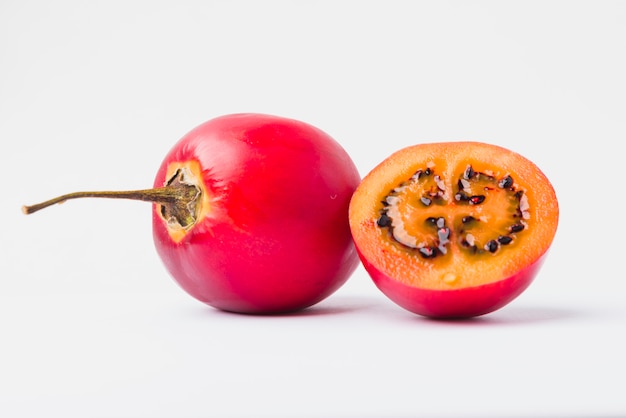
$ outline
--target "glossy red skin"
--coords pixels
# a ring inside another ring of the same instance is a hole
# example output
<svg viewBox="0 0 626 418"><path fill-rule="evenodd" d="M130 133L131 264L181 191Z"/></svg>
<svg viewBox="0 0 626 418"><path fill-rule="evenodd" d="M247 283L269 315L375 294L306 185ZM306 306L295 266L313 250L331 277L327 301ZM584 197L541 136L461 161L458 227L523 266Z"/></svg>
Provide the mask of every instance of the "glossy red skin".
<svg viewBox="0 0 626 418"><path fill-rule="evenodd" d="M439 319L464 319L484 315L502 308L520 295L532 283L545 259L545 252L539 259L511 276L488 284L451 290L434 290L415 287L404 284L389 277L362 257L362 262L377 287L391 300L408 311L424 316Z"/></svg>
<svg viewBox="0 0 626 418"><path fill-rule="evenodd" d="M327 134L312 126L295 120L260 114L237 114L216 118L197 127L181 139L166 156L155 178L154 187L164 185L168 163L175 161L197 160L202 168L203 179L212 203L209 215L193 227L178 244L171 239L161 217L153 209L153 231L155 246L168 271L184 290L197 299L218 309L242 313L261 314L297 311L318 303L341 287L357 267L359 261L351 236L348 220L349 200L361 180L357 169L345 150Z"/></svg>

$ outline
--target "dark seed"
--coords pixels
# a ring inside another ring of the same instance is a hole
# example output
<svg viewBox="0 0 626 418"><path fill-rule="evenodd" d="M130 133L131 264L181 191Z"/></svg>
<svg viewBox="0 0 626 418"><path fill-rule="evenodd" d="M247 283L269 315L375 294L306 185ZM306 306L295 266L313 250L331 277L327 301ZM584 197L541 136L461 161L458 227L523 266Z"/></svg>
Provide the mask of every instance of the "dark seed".
<svg viewBox="0 0 626 418"><path fill-rule="evenodd" d="M483 195L475 195L469 198L469 200L470 204L475 205L483 203L485 200L485 196Z"/></svg>
<svg viewBox="0 0 626 418"><path fill-rule="evenodd" d="M423 248L419 248L419 253L425 258L432 258L436 256L435 250L433 248L429 247L421 247Z"/></svg>
<svg viewBox="0 0 626 418"><path fill-rule="evenodd" d="M420 199L423 205L424 204L426 206L430 206L430 205L432 202L431 198L423 197Z"/></svg>
<svg viewBox="0 0 626 418"><path fill-rule="evenodd" d="M476 221L476 220L477 219L472 216L464 216L462 219L462 223L464 223L464 224L469 222Z"/></svg>
<svg viewBox="0 0 626 418"><path fill-rule="evenodd" d="M526 227L522 224L518 224L520 223L512 225L509 229L511 233L512 232L515 233L523 231L525 228Z"/></svg>
<svg viewBox="0 0 626 418"><path fill-rule="evenodd" d="M455 200L460 201L467 201L470 199L468 195L466 193L462 192L459 192L455 194Z"/></svg>
<svg viewBox="0 0 626 418"><path fill-rule="evenodd" d="M424 171L424 174L428 176L429 175L433 172L430 170L432 169L428 168Z"/></svg>
<svg viewBox="0 0 626 418"><path fill-rule="evenodd" d="M426 220L426 222L432 224L432 225L436 225L437 221L437 218L433 217L428 217Z"/></svg>
<svg viewBox="0 0 626 418"><path fill-rule="evenodd" d="M472 165L468 165L464 173L464 177L465 179L469 179L473 177L476 174L471 166Z"/></svg>
<svg viewBox="0 0 626 418"><path fill-rule="evenodd" d="M464 188L464 187L463 183L461 179L459 179L457 183L457 186L459 190L463 190Z"/></svg>
<svg viewBox="0 0 626 418"><path fill-rule="evenodd" d="M505 188L505 189L509 188L513 185L514 181L512 177L509 175L506 176L506 177L499 181L498 186L501 188Z"/></svg>
<svg viewBox="0 0 626 418"><path fill-rule="evenodd" d="M485 245L485 249L490 252L493 253L494 253L497 251L498 247L498 242L495 240L491 240Z"/></svg>
<svg viewBox="0 0 626 418"><path fill-rule="evenodd" d="M513 239L512 237L508 236L499 236L497 240L499 244L503 245L507 245L511 243Z"/></svg>
<svg viewBox="0 0 626 418"><path fill-rule="evenodd" d="M461 242L462 245L467 248L471 248L474 254L475 253L478 251L478 250L476 246L473 242L471 244L465 237Z"/></svg>
<svg viewBox="0 0 626 418"><path fill-rule="evenodd" d="M377 221L377 225L380 227L387 227L391 226L391 218L385 213L383 213L379 218Z"/></svg>

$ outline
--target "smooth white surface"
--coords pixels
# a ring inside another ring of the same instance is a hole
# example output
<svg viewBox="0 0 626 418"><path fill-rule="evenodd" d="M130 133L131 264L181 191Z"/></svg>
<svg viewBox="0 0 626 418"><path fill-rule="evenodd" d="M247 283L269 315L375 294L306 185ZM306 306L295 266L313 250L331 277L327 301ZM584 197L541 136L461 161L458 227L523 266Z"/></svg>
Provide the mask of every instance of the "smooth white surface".
<svg viewBox="0 0 626 418"><path fill-rule="evenodd" d="M619 147L626 137L626 3L594 1L489 2L257 1L109 1L105 2L5 0L0 3L0 127L2 180L0 251L0 417L561 417L626 415L624 380L626 373L626 276L623 265L624 159ZM167 275L152 246L149 204L119 201L76 201L27 217L20 214L20 206L74 190L143 188L151 185L156 168L173 143L197 124L221 114L248 111L272 113L308 121L331 134L350 152L363 175L394 150L422 141L479 140L512 148L536 162L554 183L562 209L559 231L546 264L530 289L506 308L472 322L438 322L426 320L398 308L377 291L361 267L339 292L299 316L253 317L220 313L189 298Z"/></svg>

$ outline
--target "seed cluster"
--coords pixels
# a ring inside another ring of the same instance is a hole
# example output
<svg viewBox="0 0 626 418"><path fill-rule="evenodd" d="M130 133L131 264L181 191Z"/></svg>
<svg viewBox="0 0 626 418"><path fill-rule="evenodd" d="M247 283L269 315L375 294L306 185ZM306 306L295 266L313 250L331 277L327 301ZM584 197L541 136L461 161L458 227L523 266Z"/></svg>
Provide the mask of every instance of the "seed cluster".
<svg viewBox="0 0 626 418"><path fill-rule="evenodd" d="M431 258L447 252L446 246L449 242L450 229L445 226L445 220L440 218L443 223L438 229L436 242L431 244L423 242L418 242L417 238L411 235L405 228L403 219L399 209L400 203L404 202L402 194L407 188L417 184L421 186L422 194L416 198L416 202L424 207L428 207L432 205L443 205L447 203L448 198L444 181L428 167L424 169L416 171L409 179L393 189L382 201L383 208L377 221L377 225L382 228L388 228L394 240L405 247L417 250L424 258Z"/></svg>
<svg viewBox="0 0 626 418"><path fill-rule="evenodd" d="M488 200L489 192L499 189L510 195L510 200L514 206L512 223L493 238L487 239L481 243L471 231L479 231L483 220L471 214L466 214L461 217L461 226L456 230L458 242L472 253L497 253L503 246L507 246L514 242L516 235L526 229L526 220L530 218L528 199L523 190L517 190L512 175L507 175L497 180L490 172L476 172L471 165L467 166L457 182L454 197L457 205L475 206L484 204ZM421 194L415 197L417 205L426 208L434 204L443 205L448 204L448 195L443 179L430 167L416 171L409 179L393 189L382 201L382 207L377 223L378 227L388 229L392 238L404 247L414 250L422 257L428 259L446 255L448 251L447 245L451 243L451 238L454 234L444 217L428 217L425 221L425 230L432 230L430 242L420 242L406 230L401 212L398 208L401 203L408 204L410 199L405 195L401 195L409 186L417 184L421 186ZM481 187L485 194L471 193Z"/></svg>
<svg viewBox="0 0 626 418"><path fill-rule="evenodd" d="M432 258L440 254L446 254L447 250L446 246L450 241L451 230L446 225L445 219L442 217L434 218L436 217L430 217L426 219L426 223L432 227L436 228L437 238L434 246L424 245L418 248L419 254L426 258Z"/></svg>
<svg viewBox="0 0 626 418"><path fill-rule="evenodd" d="M470 195L465 191L471 187L470 180L476 178L480 175L480 173L476 173L470 165L468 165L464 172L462 177L457 182L458 191L454 196L456 201L469 203L471 205L477 205L481 204L485 201L486 197L485 195Z"/></svg>
<svg viewBox="0 0 626 418"><path fill-rule="evenodd" d="M481 181L487 183L484 187L484 191L494 190L492 184L496 184L498 189L502 189L508 193L512 194L517 205L514 218L528 219L530 217L528 201L526 196L522 190L516 190L514 184L514 180L511 175L507 175L497 181L490 173L476 172L469 164L457 183L458 191L455 195L456 200L462 202L466 202L470 205L483 204L486 199L486 195L475 195L469 196L466 192L471 186L471 182L476 182ZM511 224L504 233L499 235L495 238L487 240L482 246L482 250L491 253L496 253L501 247L512 243L516 234L524 230L526 226L522 221ZM479 246L474 236L464 228L459 231L461 238L461 244L463 247L470 248L474 253L481 252ZM462 225L467 226L476 227L480 220L470 215L462 217Z"/></svg>
<svg viewBox="0 0 626 418"><path fill-rule="evenodd" d="M440 204L448 198L444 182L439 175L433 175L431 168L425 168L427 169L417 171L410 179L410 180L395 188L392 193L397 193L402 191L411 184L418 182L421 178L433 176L432 180L435 184L432 186L420 196L420 202L425 206L429 206L434 203Z"/></svg>

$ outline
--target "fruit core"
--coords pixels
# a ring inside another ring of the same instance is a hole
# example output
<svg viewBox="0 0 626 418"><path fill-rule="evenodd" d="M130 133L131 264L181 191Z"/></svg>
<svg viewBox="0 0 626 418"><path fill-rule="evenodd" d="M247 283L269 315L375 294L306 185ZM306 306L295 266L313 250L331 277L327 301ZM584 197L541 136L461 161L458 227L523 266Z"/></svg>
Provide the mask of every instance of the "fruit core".
<svg viewBox="0 0 626 418"><path fill-rule="evenodd" d="M525 233L530 217L530 206L525 190L517 185L513 176L508 173L497 177L491 170L476 171L470 163L453 173L452 178L447 178L437 170L436 165L432 162L419 169L409 178L400 183L381 199L376 224L384 236L399 247L414 253L416 257L434 262L444 262L451 252L461 252L470 257L494 256L515 246ZM452 273L444 281L452 282L456 279Z"/></svg>

